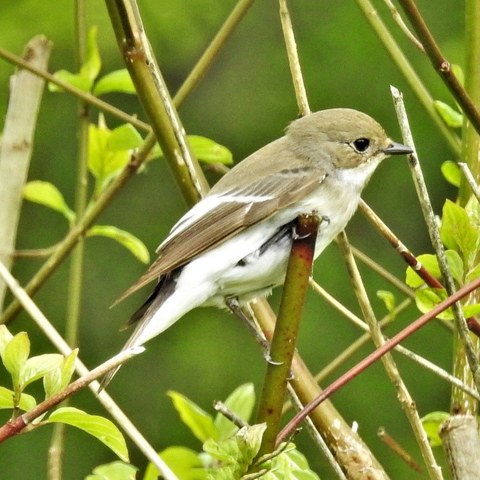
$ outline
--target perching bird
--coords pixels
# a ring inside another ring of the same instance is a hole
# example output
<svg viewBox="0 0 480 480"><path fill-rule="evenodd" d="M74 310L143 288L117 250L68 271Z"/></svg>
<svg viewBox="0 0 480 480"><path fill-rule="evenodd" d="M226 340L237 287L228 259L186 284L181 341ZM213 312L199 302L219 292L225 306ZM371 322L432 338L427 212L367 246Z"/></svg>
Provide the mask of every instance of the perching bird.
<svg viewBox="0 0 480 480"><path fill-rule="evenodd" d="M208 195L186 213L175 225L168 236L158 248L159 257L139 280L121 296L120 300L156 279L157 285L146 301L133 315L129 323L138 325L123 349L140 346L166 329L195 307L209 306L226 307L226 299L235 299L241 304L256 297L268 295L275 286L283 283L292 240L294 222L299 214L315 211L324 221L320 222L315 249L315 259L345 227L357 208L362 190L381 161L389 155L412 153L410 148L392 141L377 122L364 113L349 109L331 109L317 112L293 121L286 130L286 135L262 148L235 166L211 189ZM103 387L109 382L115 370L104 379Z"/></svg>

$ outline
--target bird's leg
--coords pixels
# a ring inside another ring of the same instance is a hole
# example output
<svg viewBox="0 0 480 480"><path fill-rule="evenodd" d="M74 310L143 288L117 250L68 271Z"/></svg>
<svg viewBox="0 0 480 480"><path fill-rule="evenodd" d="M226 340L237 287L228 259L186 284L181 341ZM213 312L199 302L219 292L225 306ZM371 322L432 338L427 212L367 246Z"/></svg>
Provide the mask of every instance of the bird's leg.
<svg viewBox="0 0 480 480"><path fill-rule="evenodd" d="M246 308L242 308L240 305L237 297L226 297L225 300L226 305L232 313L242 320L242 321L253 334L256 340L264 350L264 355L266 359L270 364L272 361L269 353L270 345L268 341L259 327L252 315L248 313Z"/></svg>

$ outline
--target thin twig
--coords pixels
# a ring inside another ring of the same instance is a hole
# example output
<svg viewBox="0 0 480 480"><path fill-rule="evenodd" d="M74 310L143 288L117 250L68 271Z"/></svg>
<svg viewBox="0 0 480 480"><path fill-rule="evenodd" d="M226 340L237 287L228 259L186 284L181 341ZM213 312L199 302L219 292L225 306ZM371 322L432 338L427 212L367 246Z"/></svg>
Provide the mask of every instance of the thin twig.
<svg viewBox="0 0 480 480"><path fill-rule="evenodd" d="M97 397L99 401L112 417L125 432L139 449L157 468L168 480L178 480L175 476L159 457L156 451L147 441L140 432L107 393L103 391L97 395L99 384L96 380L89 384L89 388ZM72 352L71 348L48 320L26 292L12 276L2 263L0 263L0 276L6 283L16 298L20 301L22 306L46 336L63 356L67 356ZM75 365L76 372L81 376L87 375L90 373L86 366L77 357Z"/></svg>
<svg viewBox="0 0 480 480"><path fill-rule="evenodd" d="M148 132L151 130L150 126L136 117L128 114L106 102L56 77L43 69L34 67L20 57L0 47L0 57L12 64L20 67L31 72L67 92L104 112L109 114L121 120L131 124L137 128Z"/></svg>
<svg viewBox="0 0 480 480"><path fill-rule="evenodd" d="M36 273L35 275L25 287L26 292L30 295L35 294L43 284L61 264L77 243L78 241L103 211L111 202L113 198L135 174L147 158L156 141L152 132L146 138L144 143L137 153L132 155L130 162L123 171L102 193L98 198L94 205L89 208L84 216L71 229L55 251ZM0 324L8 323L20 310L21 306L18 300L13 300L0 318Z"/></svg>
<svg viewBox="0 0 480 480"><path fill-rule="evenodd" d="M383 0L389 9L392 17L403 32L406 36L414 45L417 48L423 53L425 53L425 50L422 45L415 36L410 30L407 26L399 12L391 0Z"/></svg>
<svg viewBox="0 0 480 480"><path fill-rule="evenodd" d="M462 172L470 187L472 192L476 198L479 203L480 201L480 188L476 181L475 180L471 171L467 164L463 162L458 162L458 165Z"/></svg>
<svg viewBox="0 0 480 480"><path fill-rule="evenodd" d="M434 106L434 100L415 70L382 20L379 13L370 0L356 0L357 4L362 11L366 19L387 50L391 58L395 63L412 89L414 93L429 115L436 126L440 131L452 150L456 155L460 155L461 148L458 136L449 129L439 115Z"/></svg>
<svg viewBox="0 0 480 480"><path fill-rule="evenodd" d="M413 400L403 380L392 356L388 353L381 358L381 359L388 376L397 393L397 397L410 424L431 478L439 480L443 478L440 467L437 464L421 421L420 416ZM345 233L340 235L341 244L354 291L367 324L373 341L377 349L382 348L387 342L384 337L377 321L361 276L352 253Z"/></svg>
<svg viewBox="0 0 480 480"><path fill-rule="evenodd" d="M279 5L280 17L289 64L295 93L300 116L304 116L310 113L306 90L304 83L294 34L291 20L287 4L287 0L279 0Z"/></svg>
<svg viewBox="0 0 480 480"><path fill-rule="evenodd" d="M332 394L374 363L386 353L425 325L453 304L468 295L473 291L480 288L480 277L461 288L453 295L449 297L440 303L429 312L424 314L396 335L389 340L381 347L377 349L326 388L322 392L314 401L305 406L304 410L288 423L277 438L277 442L283 441L290 436L304 418L309 415L325 400Z"/></svg>
<svg viewBox="0 0 480 480"><path fill-rule="evenodd" d="M423 473L423 470L413 458L410 454L408 454L402 446L391 436L388 433L384 427L380 427L377 432L378 437L395 453L410 467L419 473Z"/></svg>
<svg viewBox="0 0 480 480"><path fill-rule="evenodd" d="M210 67L217 56L220 50L235 30L238 25L254 2L254 0L239 0L235 6L231 13L208 46L175 95L173 101L177 108L182 104L185 99L193 90Z"/></svg>
<svg viewBox="0 0 480 480"><path fill-rule="evenodd" d="M413 0L399 0L399 1L425 50L427 55L433 66L457 101L465 114L471 122L478 134L480 134L480 112L477 108L465 89L454 73L449 62L443 54Z"/></svg>
<svg viewBox="0 0 480 480"><path fill-rule="evenodd" d="M413 154L409 155L409 163L417 193L433 247L436 253L442 275L445 283L445 287L450 297L455 293L455 285L446 259L445 252L440 236L434 212L429 197L422 171L417 156L404 105L402 96L398 89L391 87L392 95L397 113L398 118L404 140L413 150ZM476 384L480 390L480 378L476 378L479 370L479 363L475 349L469 336L469 330L462 311L460 304L455 303L452 308L459 337L465 349L467 359Z"/></svg>

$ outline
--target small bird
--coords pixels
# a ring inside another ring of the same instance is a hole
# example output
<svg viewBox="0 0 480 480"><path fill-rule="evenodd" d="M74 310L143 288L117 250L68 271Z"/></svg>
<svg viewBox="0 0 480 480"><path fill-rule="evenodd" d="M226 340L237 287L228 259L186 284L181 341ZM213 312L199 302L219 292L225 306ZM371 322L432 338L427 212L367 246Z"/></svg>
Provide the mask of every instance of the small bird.
<svg viewBox="0 0 480 480"><path fill-rule="evenodd" d="M131 317L129 324L138 324L123 349L140 346L165 330L189 311L200 306L226 307L226 301L233 299L241 305L255 298L268 295L274 287L283 283L291 246L295 220L301 214L315 212L321 219L315 249L315 259L345 227L357 208L362 190L381 161L388 156L412 153L409 147L392 141L377 122L369 116L356 110L339 108L315 112L294 121L288 126L285 135L260 149L235 166L211 189L209 193L177 222L157 250L158 257L144 275L119 298L117 302L151 282L157 280L154 290L144 303ZM103 381L102 386L107 385L117 370L113 370Z"/></svg>

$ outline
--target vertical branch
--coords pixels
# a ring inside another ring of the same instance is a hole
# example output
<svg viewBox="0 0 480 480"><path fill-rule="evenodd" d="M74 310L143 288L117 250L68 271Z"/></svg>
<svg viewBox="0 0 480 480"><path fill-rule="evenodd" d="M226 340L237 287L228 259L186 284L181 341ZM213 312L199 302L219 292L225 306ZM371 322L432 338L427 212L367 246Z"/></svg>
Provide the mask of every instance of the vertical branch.
<svg viewBox="0 0 480 480"><path fill-rule="evenodd" d="M393 358L389 353L382 357L382 361L386 372L390 380L396 389L397 395L406 416L409 421L414 434L429 472L430 478L439 480L443 479L440 468L437 464L417 410L408 390L401 377ZM347 238L345 232L339 235L339 242L346 260L348 270L357 299L364 317L369 327L370 334L377 349L384 346L386 343L376 318L354 258Z"/></svg>
<svg viewBox="0 0 480 480"><path fill-rule="evenodd" d="M465 21L466 31L464 44L466 53L465 64L465 89L477 108L480 104L480 29L478 28L480 20L480 5L478 1L474 0L466 0ZM464 117L462 136L462 159L468 166L476 182L480 182L480 165L478 154L480 146L479 135L467 117ZM464 206L470 196L470 192L468 184L462 176L459 192L459 201Z"/></svg>
<svg viewBox="0 0 480 480"><path fill-rule="evenodd" d="M262 444L259 455L272 452L275 448L275 441L279 430L279 426L287 384L297 340L299 326L302 314L314 257L315 245L319 224L319 220L315 213L298 216L294 232L291 251L287 269L280 308L271 344L269 361L263 387L257 419L257 423L266 422L267 428L263 437Z"/></svg>
<svg viewBox="0 0 480 480"><path fill-rule="evenodd" d="M72 348L78 347L78 336L82 290L84 255L84 240L82 236L71 254L66 305L65 332L65 339ZM88 185L88 118L89 104L79 98L78 103L77 168L75 202L76 222L84 215L87 203ZM66 424L56 423L53 427L52 437L48 452L48 470L47 474L49 480L61 480L63 476L63 456L65 445ZM87 33L86 4L85 0L75 0L76 47L77 67L79 71L84 62L86 54Z"/></svg>
<svg viewBox="0 0 480 480"><path fill-rule="evenodd" d="M208 190L208 185L197 161L193 156L187 143L185 132L174 106L143 28L140 15L135 0L107 0L107 7L116 36L119 47L124 56L125 62L135 86L140 100L146 112L164 155L170 165L183 194L189 205L196 203Z"/></svg>
<svg viewBox="0 0 480 480"><path fill-rule="evenodd" d="M300 116L304 116L310 113L310 110L300 65L296 43L290 16L287 4L287 0L279 0L279 7L281 23L282 27L291 74Z"/></svg>
<svg viewBox="0 0 480 480"><path fill-rule="evenodd" d="M44 86L44 81L26 70L20 69L11 78L11 92L0 149L0 177L2 181L0 192L0 261L10 268L12 264L12 254L15 248L15 242L22 198L22 190L27 177L31 157L33 140L36 122ZM26 47L24 54L24 60L41 69L46 69L52 44L43 36L37 36L32 39ZM0 311L2 310L6 287L4 282L0 280Z"/></svg>

